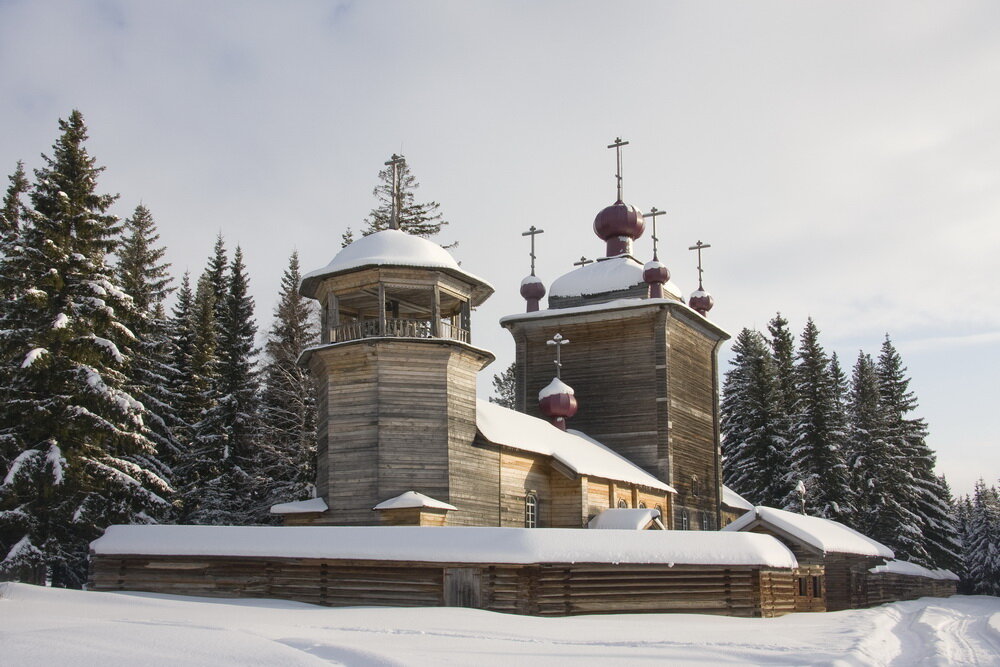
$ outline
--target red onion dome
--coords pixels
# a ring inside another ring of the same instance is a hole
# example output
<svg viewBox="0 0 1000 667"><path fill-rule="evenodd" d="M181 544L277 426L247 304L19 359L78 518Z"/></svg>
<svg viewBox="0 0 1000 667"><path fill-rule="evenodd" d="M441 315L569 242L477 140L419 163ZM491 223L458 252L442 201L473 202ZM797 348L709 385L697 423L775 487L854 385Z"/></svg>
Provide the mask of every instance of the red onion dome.
<svg viewBox="0 0 1000 667"><path fill-rule="evenodd" d="M690 294L688 302L689 306L703 316L707 315L714 305L714 299L706 290L700 288Z"/></svg>
<svg viewBox="0 0 1000 667"><path fill-rule="evenodd" d="M546 290L540 279L533 275L529 275L522 280L520 288L520 293L527 303L526 312L535 312L539 310L539 305L540 299L545 295Z"/></svg>
<svg viewBox="0 0 1000 667"><path fill-rule="evenodd" d="M546 415L555 426L565 431L565 420L577 414L578 405L574 395L574 390L557 378L553 378L552 382L539 392L539 405L542 413Z"/></svg>
<svg viewBox="0 0 1000 667"><path fill-rule="evenodd" d="M594 222L594 231L601 239L606 241L614 237L624 236L634 240L640 237L644 231L644 222L642 213L634 207L619 200L614 204L605 208L596 215Z"/></svg>
<svg viewBox="0 0 1000 667"><path fill-rule="evenodd" d="M643 280L648 284L664 284L669 281L671 275L669 269L659 261L654 259L645 264L643 268Z"/></svg>
<svg viewBox="0 0 1000 667"><path fill-rule="evenodd" d="M594 230L597 235L606 242L606 257L615 257L623 255L630 255L632 251L632 241L640 237L644 230L643 215L637 208L619 201L599 212L594 221Z"/></svg>
<svg viewBox="0 0 1000 667"><path fill-rule="evenodd" d="M546 290L542 281L533 275L529 275L521 281L520 289L520 293L523 298L527 300L533 299L538 300L545 296Z"/></svg>

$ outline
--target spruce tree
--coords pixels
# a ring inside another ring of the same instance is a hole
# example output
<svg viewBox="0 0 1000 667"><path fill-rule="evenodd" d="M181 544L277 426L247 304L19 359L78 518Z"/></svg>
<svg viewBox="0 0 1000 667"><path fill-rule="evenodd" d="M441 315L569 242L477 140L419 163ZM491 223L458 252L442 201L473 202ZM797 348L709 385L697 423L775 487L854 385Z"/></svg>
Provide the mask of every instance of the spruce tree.
<svg viewBox="0 0 1000 667"><path fill-rule="evenodd" d="M149 413L127 389L128 351L136 336L119 319L135 308L131 298L120 289L107 264L107 255L115 249L119 224L107 211L116 196L97 193L97 178L102 170L85 149L86 127L81 114L74 110L60 125L61 134L43 168L36 171L31 197L33 207L23 222L21 240L14 253L3 258L0 276L5 301L0 309L0 401L5 405L0 430L17 444L18 453L8 467L0 489L0 537L4 542L0 570L40 582L47 579L57 586L80 587L85 580L88 545L108 524L153 522L170 508L165 497L172 489L147 463L156 453L144 424Z"/></svg>
<svg viewBox="0 0 1000 667"><path fill-rule="evenodd" d="M0 238L5 239L13 238L20 229L22 220L26 217L26 209L22 198L28 194L30 184L25 174L23 161L18 161L14 172L9 178L10 184L4 197L0 211Z"/></svg>
<svg viewBox="0 0 1000 667"><path fill-rule="evenodd" d="M489 398L490 402L495 403L507 408L514 409L515 407L516 388L515 383L515 373L516 367L515 363L511 363L501 374L495 374L492 380L494 395Z"/></svg>
<svg viewBox="0 0 1000 667"><path fill-rule="evenodd" d="M788 479L789 484L794 487L800 481L805 484L808 513L836 520L848 520L853 509L849 477L843 450L846 436L843 416L837 413L841 408L836 380L831 369L830 361L819 342L819 330L810 317L801 336L795 375L797 396L790 452L791 464ZM795 507L799 504L795 492L786 496L785 507Z"/></svg>
<svg viewBox="0 0 1000 667"><path fill-rule="evenodd" d="M407 162L403 161L396 169L396 199L399 229L408 233L425 238L437 235L448 222L443 220L439 210L440 204L435 201L416 203L415 192L419 185L412 173ZM393 171L391 166L387 166L378 173L380 183L372 190L378 204L366 217L363 232L365 236L390 228L393 194ZM455 243L443 247L454 247ZM349 238L345 235L344 242Z"/></svg>
<svg viewBox="0 0 1000 667"><path fill-rule="evenodd" d="M792 429L794 418L796 401L795 350L794 336L788 326L788 322L778 311L768 324L769 339L772 357L779 390L779 411L776 416L776 430L787 444L792 441Z"/></svg>
<svg viewBox="0 0 1000 667"><path fill-rule="evenodd" d="M879 383L874 363L870 355L860 351L853 369L848 404L849 425L845 456L856 497L857 511L850 523L855 528L882 542L891 535L893 527L902 514L901 509L893 506L898 500L891 495L892 489L882 481L889 469L899 463L888 449L880 406Z"/></svg>
<svg viewBox="0 0 1000 667"><path fill-rule="evenodd" d="M302 351L318 342L312 303L298 293L301 274L298 253L293 251L281 281L278 303L265 348L267 360L263 370L263 425L258 467L260 478L257 487L262 489L257 506L257 521L266 521L269 507L275 503L307 499L313 496L316 461L316 415L315 388L309 372L297 363Z"/></svg>
<svg viewBox="0 0 1000 667"><path fill-rule="evenodd" d="M965 548L967 573L973 590L976 594L1000 595L1000 497L995 487L987 487L980 478L975 487L969 523L969 541Z"/></svg>
<svg viewBox="0 0 1000 667"><path fill-rule="evenodd" d="M134 351L129 372L131 389L151 413L148 425L158 450L160 462L168 466L173 465L179 457L179 445L172 429L179 425L177 414L179 397L172 389L176 382L176 370L172 363L172 350L173 344L163 306L164 299L174 290L170 287L169 263L162 262L166 249L156 244L159 239L154 218L147 208L140 204L136 208L132 216L124 221L125 233L117 252L116 275L125 292L132 298L135 307L124 321L137 338L131 347ZM163 473L169 476L169 469L164 469Z"/></svg>
<svg viewBox="0 0 1000 667"><path fill-rule="evenodd" d="M723 474L726 485L756 505L776 505L782 502L789 489L786 476L788 462L786 449L787 443L779 432L780 392L773 361L765 340L759 332L744 328L737 337L733 346L732 368L726 373L721 406L721 428L723 435Z"/></svg>
<svg viewBox="0 0 1000 667"><path fill-rule="evenodd" d="M905 502L917 517L915 521L900 526L900 531L907 534L898 545L889 543L900 552L899 556L929 567L952 567L958 557L959 545L955 527L950 518L950 494L934 474L935 456L926 443L927 428L923 419L911 417L911 413L917 408L916 398L910 389L906 369L887 335L881 349L877 366L880 391L880 406L888 445L895 454L904 473L896 493L901 502Z"/></svg>

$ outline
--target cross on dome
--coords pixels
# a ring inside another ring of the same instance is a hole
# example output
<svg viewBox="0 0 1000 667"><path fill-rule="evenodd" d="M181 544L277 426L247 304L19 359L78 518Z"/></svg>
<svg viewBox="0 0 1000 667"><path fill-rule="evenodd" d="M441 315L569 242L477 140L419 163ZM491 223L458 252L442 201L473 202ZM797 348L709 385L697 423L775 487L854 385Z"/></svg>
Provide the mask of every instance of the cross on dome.
<svg viewBox="0 0 1000 667"><path fill-rule="evenodd" d="M616 171L617 193L617 201L622 202L622 165L621 148L630 143L627 141L623 141L619 136L615 141L615 142L607 146L607 148L616 148L616 159L617 167Z"/></svg>
<svg viewBox="0 0 1000 667"><path fill-rule="evenodd" d="M656 217L665 214L665 211L658 210L654 205L649 213L644 214L644 219L647 217L651 218L652 224L653 258L654 260L658 260L658 238L656 234Z"/></svg>
<svg viewBox="0 0 1000 667"><path fill-rule="evenodd" d="M556 377L561 379L561 369L562 365L561 360L561 346L571 343L568 339L564 339L561 333L556 333L553 338L547 341L547 345L554 345L556 350L556 359L554 363L556 366Z"/></svg>
<svg viewBox="0 0 1000 667"><path fill-rule="evenodd" d="M544 232L544 230L538 229L532 225L528 231L522 233L522 236L530 236L531 241L530 260L531 271L530 275L535 276L535 261L536 257L535 252L535 236Z"/></svg>
<svg viewBox="0 0 1000 667"><path fill-rule="evenodd" d="M711 244L705 244L700 240L693 246L689 247L689 250L697 250L698 256L697 264L699 277L699 290L703 290L702 283L702 275L703 273L701 253L703 249L710 248Z"/></svg>

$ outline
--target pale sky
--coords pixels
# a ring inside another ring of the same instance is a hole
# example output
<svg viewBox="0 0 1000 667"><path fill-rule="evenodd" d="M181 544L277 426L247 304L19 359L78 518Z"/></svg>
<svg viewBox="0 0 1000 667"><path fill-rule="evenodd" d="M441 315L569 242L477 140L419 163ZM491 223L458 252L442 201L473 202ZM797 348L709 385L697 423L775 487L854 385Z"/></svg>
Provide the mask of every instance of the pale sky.
<svg viewBox="0 0 1000 667"><path fill-rule="evenodd" d="M525 307L516 290L528 267L528 244L519 234L533 224L546 232L538 240L538 274L547 286L582 256L600 255L604 245L592 232L593 216L615 199L614 154L605 148L618 135L632 143L624 150L624 198L644 211L657 206L661 256L685 295L698 285L692 243L705 240L705 286L717 300L710 317L734 335L744 326L762 328L779 309L798 333L810 314L849 372L860 348L876 355L883 336L890 332L907 365L943 471L957 493L968 492L979 475L994 483L1000 475L1000 452L993 411L1000 403L1000 299L995 297L1000 230L1000 2L979 2L444 2L153 2L0 0L0 174L10 174L19 158L35 169L57 136L57 120L79 107L90 126L90 151L107 169L99 185L122 196L114 212L127 216L140 200L152 210L176 273L201 271L217 232L246 252L261 329L267 328L287 256L297 247L306 272L330 261L347 226L358 228L372 205L377 172L393 152L404 153L421 186L417 197L437 200L450 225L438 240L461 243L454 253L466 269L491 281L498 291L474 316L473 343L494 351L498 361L481 375L480 393L488 395L491 377L512 361L513 343L497 319ZM642 262L652 255L648 230L635 249Z"/></svg>

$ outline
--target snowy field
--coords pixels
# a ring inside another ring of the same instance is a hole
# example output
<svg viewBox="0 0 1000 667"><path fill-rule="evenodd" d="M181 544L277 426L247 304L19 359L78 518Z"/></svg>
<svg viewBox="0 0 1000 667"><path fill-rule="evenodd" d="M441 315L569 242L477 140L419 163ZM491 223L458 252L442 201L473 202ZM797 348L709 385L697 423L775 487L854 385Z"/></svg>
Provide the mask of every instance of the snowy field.
<svg viewBox="0 0 1000 667"><path fill-rule="evenodd" d="M264 600L242 601L127 593L100 593L41 588L23 584L0 584L0 665L215 665L466 665L487 666L624 664L911 665L1000 665L1000 598L977 596L927 598L864 610L817 614L797 614L774 619L743 619L690 615L611 615L543 619L456 608L326 608L299 603Z"/></svg>

